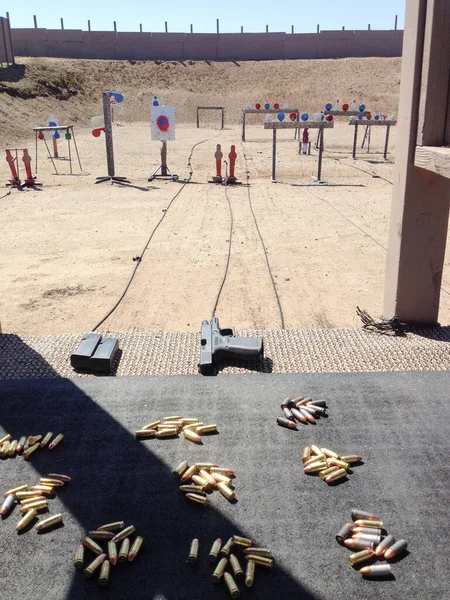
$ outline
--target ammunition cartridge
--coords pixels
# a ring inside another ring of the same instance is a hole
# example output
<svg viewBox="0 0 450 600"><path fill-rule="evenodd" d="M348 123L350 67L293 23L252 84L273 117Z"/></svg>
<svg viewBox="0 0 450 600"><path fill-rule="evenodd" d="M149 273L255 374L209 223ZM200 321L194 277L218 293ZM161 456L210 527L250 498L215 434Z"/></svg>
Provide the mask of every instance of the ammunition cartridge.
<svg viewBox="0 0 450 600"><path fill-rule="evenodd" d="M182 421L180 420L172 420L170 421L164 420L162 423L157 426L159 430L159 428L171 427L175 427L178 429L180 429L183 425Z"/></svg>
<svg viewBox="0 0 450 600"><path fill-rule="evenodd" d="M112 540L115 534L112 532L105 530L94 530L88 532L88 536L92 539L107 540Z"/></svg>
<svg viewBox="0 0 450 600"><path fill-rule="evenodd" d="M35 529L38 531L40 531L51 527L58 523L62 522L62 515L63 514L60 513L53 515L44 520L43 520L36 524Z"/></svg>
<svg viewBox="0 0 450 600"><path fill-rule="evenodd" d="M71 477L68 476L63 474L58 474L50 473L49 475L48 473L48 478L55 479L62 481L65 483L69 482L71 481Z"/></svg>
<svg viewBox="0 0 450 600"><path fill-rule="evenodd" d="M364 562L372 558L375 554L373 550L369 549L366 549L349 555L348 558L349 562L352 566L361 562Z"/></svg>
<svg viewBox="0 0 450 600"><path fill-rule="evenodd" d="M300 395L293 398L290 397L291 402L295 404L304 400L304 396Z"/></svg>
<svg viewBox="0 0 450 600"><path fill-rule="evenodd" d="M203 442L199 434L194 431L191 429L184 429L183 432L185 438L189 439L189 440L199 444L203 444Z"/></svg>
<svg viewBox="0 0 450 600"><path fill-rule="evenodd" d="M338 454L335 452L327 448L320 448L322 455L323 453L326 457L331 458L339 459L340 458Z"/></svg>
<svg viewBox="0 0 450 600"><path fill-rule="evenodd" d="M281 408L282 409L287 406L289 408L293 405L291 397L287 397L287 398L283 400L280 406Z"/></svg>
<svg viewBox="0 0 450 600"><path fill-rule="evenodd" d="M184 417L180 415L176 415L178 416L172 416L166 417L162 420L165 421L175 421L182 420Z"/></svg>
<svg viewBox="0 0 450 600"><path fill-rule="evenodd" d="M15 495L18 493L16 492L27 491L28 489L28 485L24 484L15 488L13 488L5 492L4 495L5 498L10 495Z"/></svg>
<svg viewBox="0 0 450 600"><path fill-rule="evenodd" d="M209 553L209 559L212 563L216 561L219 555L220 550L222 545L222 540L223 539L219 538L214 541L214 542Z"/></svg>
<svg viewBox="0 0 450 600"><path fill-rule="evenodd" d="M355 533L352 535L352 539L365 540L363 541L375 542L377 545L381 540L381 534L377 535L373 535L364 533Z"/></svg>
<svg viewBox="0 0 450 600"><path fill-rule="evenodd" d="M36 501L27 503L21 506L20 510L22 514L32 509L39 511L39 510L48 509L48 504L47 500L38 500Z"/></svg>
<svg viewBox="0 0 450 600"><path fill-rule="evenodd" d="M53 435L53 432L48 432L45 436L40 443L41 448L43 448L47 446L47 445L50 441Z"/></svg>
<svg viewBox="0 0 450 600"><path fill-rule="evenodd" d="M64 485L64 481L58 479L48 478L40 478L40 485L48 486L53 487L60 487Z"/></svg>
<svg viewBox="0 0 450 600"><path fill-rule="evenodd" d="M217 432L217 425L215 424L211 424L207 425L204 425L196 428L196 433L200 435Z"/></svg>
<svg viewBox="0 0 450 600"><path fill-rule="evenodd" d="M162 429L157 431L156 433L156 437L159 438L164 438L177 437L178 435L178 430L175 428L168 428L166 429Z"/></svg>
<svg viewBox="0 0 450 600"><path fill-rule="evenodd" d="M130 548L130 540L127 536L127 538L123 539L119 550L118 557L119 562L125 562L128 560L128 556Z"/></svg>
<svg viewBox="0 0 450 600"><path fill-rule="evenodd" d="M31 497L23 499L19 499L21 506L26 506L30 504L30 503L34 503L40 501L45 500L47 499L43 496L36 493L33 497Z"/></svg>
<svg viewBox="0 0 450 600"><path fill-rule="evenodd" d="M391 568L389 564L383 564L381 565L375 565L362 567L359 572L366 577L387 577L392 575Z"/></svg>
<svg viewBox="0 0 450 600"><path fill-rule="evenodd" d="M376 542L362 539L345 539L343 543L349 548L359 551L360 550L367 549L374 550L377 544Z"/></svg>
<svg viewBox="0 0 450 600"><path fill-rule="evenodd" d="M220 580L228 563L228 558L224 557L222 558L221 558L216 567L212 575L212 579L214 583L218 583Z"/></svg>
<svg viewBox="0 0 450 600"><path fill-rule="evenodd" d="M203 469L210 470L215 467L219 467L220 466L216 463L202 462L201 462L194 463L198 470Z"/></svg>
<svg viewBox="0 0 450 600"><path fill-rule="evenodd" d="M352 509L351 514L352 520L355 521L361 519L365 519L379 521L380 519L376 516L368 512L357 509Z"/></svg>
<svg viewBox="0 0 450 600"><path fill-rule="evenodd" d="M246 567L245 578L245 583L246 587L250 588L253 584L254 580L255 567L255 563L251 560L250 559L247 563Z"/></svg>
<svg viewBox="0 0 450 600"><path fill-rule="evenodd" d="M238 559L235 555L231 553L229 556L229 560L233 573L236 578L240 578L244 577L244 572L240 564Z"/></svg>
<svg viewBox="0 0 450 600"><path fill-rule="evenodd" d="M252 544L252 540L251 539L236 535L233 535L233 539L235 544L241 546L245 548L249 548Z"/></svg>
<svg viewBox="0 0 450 600"><path fill-rule="evenodd" d="M134 525L130 525L115 535L112 539L112 541L117 542L122 540L126 538L130 535L135 531L135 527Z"/></svg>
<svg viewBox="0 0 450 600"><path fill-rule="evenodd" d="M207 471L205 469L201 469L199 472L200 477L201 477L207 481L212 488L217 489L217 482L213 476Z"/></svg>
<svg viewBox="0 0 450 600"><path fill-rule="evenodd" d="M180 479L182 483L183 482L189 481L194 474L197 473L197 469L196 465L191 465L182 475Z"/></svg>
<svg viewBox="0 0 450 600"><path fill-rule="evenodd" d="M186 425L199 423L199 419L195 418L182 418L184 419L181 419L184 427Z"/></svg>
<svg viewBox="0 0 450 600"><path fill-rule="evenodd" d="M9 457L13 457L15 455L18 443L18 440L14 440L12 441L11 441L8 449L7 454Z"/></svg>
<svg viewBox="0 0 450 600"><path fill-rule="evenodd" d="M217 485L220 492L227 500L232 501L236 499L236 492L230 488L224 483L222 482L218 482Z"/></svg>
<svg viewBox="0 0 450 600"><path fill-rule="evenodd" d="M210 469L212 473L220 473L230 478L234 478L235 476L235 474L233 470L225 468L219 467L211 467L211 469Z"/></svg>
<svg viewBox="0 0 450 600"><path fill-rule="evenodd" d="M383 531L379 528L372 528L368 527L356 526L356 522L353 531L354 534L359 533L376 536L377 535L381 535L381 531Z"/></svg>
<svg viewBox="0 0 450 600"><path fill-rule="evenodd" d="M119 521L117 522L109 523L101 526L97 528L97 531L119 531L123 529L124 529L125 525L124 521Z"/></svg>
<svg viewBox="0 0 450 600"><path fill-rule="evenodd" d="M11 434L5 434L0 440L0 445L4 444L5 442L9 442L12 438Z"/></svg>
<svg viewBox="0 0 450 600"><path fill-rule="evenodd" d="M196 431L198 427L200 427L204 425L204 423L202 422L195 422L197 423L192 423L185 425L182 426L183 431L187 429L193 430Z"/></svg>
<svg viewBox="0 0 450 600"><path fill-rule="evenodd" d="M138 535L131 546L128 556L128 561L131 562L135 559L143 543L143 537L139 536Z"/></svg>
<svg viewBox="0 0 450 600"><path fill-rule="evenodd" d="M375 554L378 556L383 556L388 548L392 546L395 542L395 540L394 536L390 535L388 535L388 536L384 538L382 542L379 543L375 550Z"/></svg>
<svg viewBox="0 0 450 600"><path fill-rule="evenodd" d="M304 463L308 461L311 457L311 451L310 447L306 447L303 449L302 458L302 462Z"/></svg>
<svg viewBox="0 0 450 600"><path fill-rule="evenodd" d="M105 586L108 585L109 581L110 571L110 563L108 560L104 560L104 561L101 566L101 569L99 577L99 582L101 586Z"/></svg>
<svg viewBox="0 0 450 600"><path fill-rule="evenodd" d="M184 460L173 472L173 475L177 477L181 477L182 474L188 469L189 465L188 466L188 461Z"/></svg>
<svg viewBox="0 0 450 600"><path fill-rule="evenodd" d="M294 419L293 413L292 413L290 409L285 406L281 408L283 409L282 410L285 418L286 418L293 421Z"/></svg>
<svg viewBox="0 0 450 600"><path fill-rule="evenodd" d="M51 450L55 448L62 440L64 437L64 435L60 433L52 440L48 446L48 449Z"/></svg>
<svg viewBox="0 0 450 600"><path fill-rule="evenodd" d="M313 463L321 461L325 461L327 460L325 455L323 454L319 455L314 455L307 461L306 461L303 463L304 467L308 466Z"/></svg>
<svg viewBox="0 0 450 600"><path fill-rule="evenodd" d="M25 460L28 460L31 455L39 448L40 448L40 444L38 443L36 443L28 448L26 451L24 451L22 455Z"/></svg>
<svg viewBox="0 0 450 600"><path fill-rule="evenodd" d="M320 408L316 408L316 409L309 405L303 405L301 408L302 411L305 411L309 413L314 416L316 416L316 413L321 410Z"/></svg>
<svg viewBox="0 0 450 600"><path fill-rule="evenodd" d="M353 523L346 523L339 531L337 535L336 534L336 539L340 544L344 543L344 539L345 540L351 536L352 531L353 527Z"/></svg>
<svg viewBox="0 0 450 600"><path fill-rule="evenodd" d="M295 408L292 408L290 409L293 416L296 420L303 423L307 423L307 419L306 418L299 410Z"/></svg>
<svg viewBox="0 0 450 600"><path fill-rule="evenodd" d="M22 491L18 491L14 493L15 497L19 500L23 500L25 499L34 497L39 494L38 492L31 490L24 490Z"/></svg>
<svg viewBox="0 0 450 600"><path fill-rule="evenodd" d="M341 456L341 460L342 460L350 464L353 464L358 463L363 461L362 457L357 455L344 455L346 456Z"/></svg>
<svg viewBox="0 0 450 600"><path fill-rule="evenodd" d="M326 477L332 473L338 470L340 468L337 466L332 466L319 472L319 478L323 480L325 480Z"/></svg>
<svg viewBox="0 0 450 600"><path fill-rule="evenodd" d="M234 544L234 542L233 535L223 546L220 551L220 556L224 557L228 557Z"/></svg>
<svg viewBox="0 0 450 600"><path fill-rule="evenodd" d="M307 405L313 405L321 407L326 407L326 401L324 400L314 400L316 401L309 400L307 403Z"/></svg>
<svg viewBox="0 0 450 600"><path fill-rule="evenodd" d="M230 594L231 598L236 598L240 596L240 593L238 588L231 574L225 572L223 575L225 583Z"/></svg>
<svg viewBox="0 0 450 600"><path fill-rule="evenodd" d="M316 445L310 445L311 455L322 455L323 453L320 448Z"/></svg>
<svg viewBox="0 0 450 600"><path fill-rule="evenodd" d="M39 494L48 495L52 495L54 492L54 488L51 486L37 485L31 487L31 491L35 492Z"/></svg>
<svg viewBox="0 0 450 600"><path fill-rule="evenodd" d="M116 565L118 559L117 552L117 548L116 543L110 540L108 543L108 557L109 561L113 566Z"/></svg>
<svg viewBox="0 0 450 600"><path fill-rule="evenodd" d="M75 568L80 569L83 567L84 563L84 547L82 543L77 546L77 547L74 554L74 558L73 560Z"/></svg>
<svg viewBox="0 0 450 600"><path fill-rule="evenodd" d="M91 577L94 572L106 559L106 554L103 554L103 553L98 556L85 568L84 573L86 577Z"/></svg>
<svg viewBox="0 0 450 600"><path fill-rule="evenodd" d="M250 547L252 548L248 548L244 549L244 554L248 556L248 554L261 556L269 558L273 555L270 549L266 548L254 547Z"/></svg>
<svg viewBox="0 0 450 600"><path fill-rule="evenodd" d="M369 520L359 519L355 521L355 525L358 527L381 529L383 528L383 522L381 521Z"/></svg>
<svg viewBox="0 0 450 600"><path fill-rule="evenodd" d="M7 496L2 505L0 508L0 516L4 516L5 515L12 509L15 504L15 495L11 494Z"/></svg>
<svg viewBox="0 0 450 600"><path fill-rule="evenodd" d="M316 461L308 465L304 466L304 472L307 473L311 473L327 469L329 467L328 466L327 462L323 461Z"/></svg>
<svg viewBox="0 0 450 600"><path fill-rule="evenodd" d="M276 421L278 425L288 428L293 429L297 429L295 422L291 420L284 417L278 417Z"/></svg>
<svg viewBox="0 0 450 600"><path fill-rule="evenodd" d="M211 474L213 478L214 478L216 482L222 482L229 486L232 485L232 479L223 475L220 473L212 472Z"/></svg>
<svg viewBox="0 0 450 600"><path fill-rule="evenodd" d="M348 471L350 466L347 462L335 458L331 458L327 459L328 466L337 466L344 469Z"/></svg>
<svg viewBox="0 0 450 600"><path fill-rule="evenodd" d="M43 436L41 435L35 435L33 436L29 436L28 440L28 444L31 446L38 442L42 439Z"/></svg>
<svg viewBox="0 0 450 600"><path fill-rule="evenodd" d="M83 545L90 550L95 553L99 555L101 555L103 551L101 547L93 540L88 537L85 537L82 541Z"/></svg>
<svg viewBox="0 0 450 600"><path fill-rule="evenodd" d="M138 439L147 439L156 437L157 433L155 429L146 429L144 430L139 430L135 431L135 437Z"/></svg>
<svg viewBox="0 0 450 600"><path fill-rule="evenodd" d="M301 396L293 400L294 404L297 406L301 406L305 405L310 401L312 401L312 399L308 397L303 397Z"/></svg>
<svg viewBox="0 0 450 600"><path fill-rule="evenodd" d="M189 563L194 563L198 561L199 540L196 538L192 540L189 551L188 560Z"/></svg>
<svg viewBox="0 0 450 600"><path fill-rule="evenodd" d="M25 528L35 519L37 515L37 511L33 509L33 510L28 511L19 521L16 526L16 530L20 531L21 530Z"/></svg>
<svg viewBox="0 0 450 600"><path fill-rule="evenodd" d="M246 554L245 556L246 560L252 561L259 565L269 568L273 568L273 558L270 558L255 554Z"/></svg>
<svg viewBox="0 0 450 600"><path fill-rule="evenodd" d="M312 403L308 403L302 407L306 410L313 410L315 415L317 416L321 416L326 415L326 408L320 406Z"/></svg>
<svg viewBox="0 0 450 600"><path fill-rule="evenodd" d="M203 488L209 485L209 482L201 476L199 475L193 475L192 478L191 478L194 483L202 488Z"/></svg>
<svg viewBox="0 0 450 600"><path fill-rule="evenodd" d="M403 539L401 539L396 542L385 551L384 556L385 559L390 559L404 552L404 551L407 547L407 542Z"/></svg>
<svg viewBox="0 0 450 600"><path fill-rule="evenodd" d="M206 494L201 487L194 485L182 485L178 488L184 493L193 493L202 495L206 495Z"/></svg>
<svg viewBox="0 0 450 600"><path fill-rule="evenodd" d="M29 440L31 440L29 439L33 437L32 436L28 436L26 439L26 441L23 448L24 451L28 450L30 446L31 445Z"/></svg>
<svg viewBox="0 0 450 600"><path fill-rule="evenodd" d="M208 498L199 494L195 493L187 493L184 497L194 502L204 505L208 504Z"/></svg>
<svg viewBox="0 0 450 600"><path fill-rule="evenodd" d="M299 410L302 415L306 418L309 423L314 424L316 423L316 421L312 414L306 410L305 409L304 407L301 407Z"/></svg>
<svg viewBox="0 0 450 600"><path fill-rule="evenodd" d="M347 476L347 471L343 468L342 468L329 474L325 479L326 484L327 483L332 483Z"/></svg>
<svg viewBox="0 0 450 600"><path fill-rule="evenodd" d="M5 458L7 455L8 450L10 445L9 441L6 441L1 445L0 450L0 458Z"/></svg>
<svg viewBox="0 0 450 600"><path fill-rule="evenodd" d="M161 421L159 420L152 422L142 427L141 430L146 430L155 428L155 427L161 423Z"/></svg>

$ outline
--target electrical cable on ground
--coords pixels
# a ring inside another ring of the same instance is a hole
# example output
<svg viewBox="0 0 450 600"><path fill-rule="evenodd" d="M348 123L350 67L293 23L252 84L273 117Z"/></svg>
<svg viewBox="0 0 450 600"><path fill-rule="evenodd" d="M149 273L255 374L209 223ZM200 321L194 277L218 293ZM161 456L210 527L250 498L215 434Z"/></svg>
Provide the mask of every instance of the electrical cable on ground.
<svg viewBox="0 0 450 600"><path fill-rule="evenodd" d="M115 304L110 310L96 325L91 331L94 332L110 317L120 304L125 296L132 282L139 267L143 257L155 233L166 216L170 208L178 196L179 196L186 186L191 181L193 173L191 161L194 150L197 146L209 140L203 140L193 145L190 152L187 165L189 166L190 170L189 176L178 191L172 198L164 211L162 216L153 229L142 251L139 256L134 258L136 264L127 283L121 295Z"/></svg>
<svg viewBox="0 0 450 600"><path fill-rule="evenodd" d="M0 197L0 200L6 197L11 194L12 190L12 187L7 193Z"/></svg>
<svg viewBox="0 0 450 600"><path fill-rule="evenodd" d="M325 157L335 161L342 165L355 169L364 173L374 178L382 179L391 185L393 185L393 182L379 175L372 173L354 165L342 162L341 159L331 156L323 152L323 154Z"/></svg>
<svg viewBox="0 0 450 600"><path fill-rule="evenodd" d="M244 145L241 143L245 164L246 179L248 200L251 212L254 220L255 226L259 236L264 253L267 267L272 284L276 299L280 315L281 329L285 329L284 313L283 312L280 299L274 278L272 272L269 261L267 250L260 230L257 221L254 211L251 199L249 180L248 160L245 151Z"/></svg>

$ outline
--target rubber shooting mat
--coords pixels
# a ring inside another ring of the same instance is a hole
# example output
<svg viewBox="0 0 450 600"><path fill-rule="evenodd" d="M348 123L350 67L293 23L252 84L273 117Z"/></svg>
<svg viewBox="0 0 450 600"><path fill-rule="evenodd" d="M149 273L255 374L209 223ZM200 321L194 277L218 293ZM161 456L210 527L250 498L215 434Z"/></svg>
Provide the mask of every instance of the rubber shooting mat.
<svg viewBox="0 0 450 600"><path fill-rule="evenodd" d="M15 436L60 431L66 436L56 450L39 449L27 463L20 456L0 462L2 492L24 483L32 484L50 472L69 474L73 481L57 491L56 498L49 501L50 513L63 512L64 527L38 535L33 528L19 536L14 529L20 515L18 508L0 522L0 570L2 597L85 600L89 598L219 600L229 597L223 583L213 587L208 554L213 540L237 534L250 537L260 545L271 548L276 562L272 571L257 566L254 587L249 591L240 583L241 597L259 599L400 600L415 598L439 600L450 597L448 527L450 410L448 373L403 373L361 374L247 375L209 377L105 378L1 381L0 386L0 429ZM346 560L351 551L336 542L335 535L355 507L373 512L383 520L388 533L409 542L405 557L391 565L395 579L387 581L365 580ZM73 568L73 552L84 532L118 519L134 525L145 542L135 562L112 567L109 588L99 587L97 574L90 580ZM182 461L210 461L235 470L238 502L233 505L215 491L206 507L190 503L180 492L171 470ZM343 483L330 487L316 476L304 475L301 460L302 447L315 443L343 454L361 454L364 460ZM217 423L220 434L206 437L200 447L183 438L136 441L134 431L150 421L174 414L197 417L206 423ZM275 425L282 398L302 394L327 401L330 415L293 432ZM199 565L186 563L190 542L195 536L200 540Z"/></svg>

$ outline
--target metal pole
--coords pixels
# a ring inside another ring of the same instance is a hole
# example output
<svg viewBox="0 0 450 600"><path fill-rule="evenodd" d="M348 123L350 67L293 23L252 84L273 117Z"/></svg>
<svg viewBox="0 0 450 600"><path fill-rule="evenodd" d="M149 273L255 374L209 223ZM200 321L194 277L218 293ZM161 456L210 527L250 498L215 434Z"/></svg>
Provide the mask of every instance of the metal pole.
<svg viewBox="0 0 450 600"><path fill-rule="evenodd" d="M386 161L387 157L388 145L390 129L390 125L389 124L386 128L386 133L384 151L384 158Z"/></svg>
<svg viewBox="0 0 450 600"><path fill-rule="evenodd" d="M4 19L1 19L2 34L4 47L4 51L5 55L6 63L8 66L8 53L6 37L4 23Z"/></svg>
<svg viewBox="0 0 450 600"><path fill-rule="evenodd" d="M59 19L61 20L61 29L64 30L64 23L63 18Z"/></svg>
<svg viewBox="0 0 450 600"><path fill-rule="evenodd" d="M241 26L241 33L243 33L243 26Z"/></svg>
<svg viewBox="0 0 450 600"><path fill-rule="evenodd" d="M317 34L321 33L320 32L320 26L321 25L317 24Z"/></svg>
<svg viewBox="0 0 450 600"><path fill-rule="evenodd" d="M35 156L36 154L35 161L35 166L36 174L37 176L38 166L38 133L36 130L35 135Z"/></svg>
<svg viewBox="0 0 450 600"><path fill-rule="evenodd" d="M321 180L322 163L323 143L323 128L320 129L321 134L320 136L319 153L318 168L318 172L317 181L320 182Z"/></svg>
<svg viewBox="0 0 450 600"><path fill-rule="evenodd" d="M398 30L397 29L398 15L395 15L395 17L394 30Z"/></svg>
<svg viewBox="0 0 450 600"><path fill-rule="evenodd" d="M291 34L294 34L294 25L291 25Z"/></svg>
<svg viewBox="0 0 450 600"><path fill-rule="evenodd" d="M90 32L91 31L91 27L90 20L88 20L88 31Z"/></svg>
<svg viewBox="0 0 450 600"><path fill-rule="evenodd" d="M367 153L371 152L370 151L371 132L372 131L370 126L368 126L367 146Z"/></svg>
<svg viewBox="0 0 450 600"><path fill-rule="evenodd" d="M223 131L224 127L224 110L222 107L222 119L221 128Z"/></svg>
<svg viewBox="0 0 450 600"><path fill-rule="evenodd" d="M67 138L68 144L69 164L70 166L70 174L73 174L72 163L71 151L70 142L70 137ZM69 133L69 129L68 130L67 128L66 133Z"/></svg>
<svg viewBox="0 0 450 600"><path fill-rule="evenodd" d="M165 22L165 33L168 33L168 24L169 23Z"/></svg>
<svg viewBox="0 0 450 600"><path fill-rule="evenodd" d="M193 31L193 26L191 23L190 28L190 32L192 35Z"/></svg>
<svg viewBox="0 0 450 600"><path fill-rule="evenodd" d="M364 145L368 134L368 130L369 126L368 125L364 126L365 128L365 132L361 147L362 148L364 148Z"/></svg>
<svg viewBox="0 0 450 600"><path fill-rule="evenodd" d="M216 24L217 34L219 34L219 19L216 19Z"/></svg>
<svg viewBox="0 0 450 600"><path fill-rule="evenodd" d="M368 25L368 29L370 32L371 28L371 26L369 23Z"/></svg>
<svg viewBox="0 0 450 600"><path fill-rule="evenodd" d="M354 136L353 147L352 158L355 159L356 157L356 149L358 133L358 125L356 122L355 127Z"/></svg>
<svg viewBox="0 0 450 600"><path fill-rule="evenodd" d="M269 31L269 27L270 26L266 25L266 33L270 32Z"/></svg>
<svg viewBox="0 0 450 600"><path fill-rule="evenodd" d="M273 131L273 135L272 154L272 182L276 182L276 131L277 131L274 127Z"/></svg>
<svg viewBox="0 0 450 600"><path fill-rule="evenodd" d="M113 22L114 28L114 32L118 32L117 31L116 21Z"/></svg>
<svg viewBox="0 0 450 600"><path fill-rule="evenodd" d="M80 158L78 151L76 140L73 127L72 125L71 129L74 145L76 152L80 169L82 172L82 168Z"/></svg>
<svg viewBox="0 0 450 600"><path fill-rule="evenodd" d="M36 15L33 15L34 23L34 28L38 28Z"/></svg>
<svg viewBox="0 0 450 600"><path fill-rule="evenodd" d="M242 141L246 141L245 137L246 121L246 115L245 111L243 111L242 120Z"/></svg>
<svg viewBox="0 0 450 600"><path fill-rule="evenodd" d="M142 24L140 24L140 33L144 32L143 31Z"/></svg>
<svg viewBox="0 0 450 600"><path fill-rule="evenodd" d="M114 162L113 141L112 134L112 127L110 105L110 98L108 92L103 92L102 95L104 117L105 135L107 162L108 177L114 177L115 173Z"/></svg>
<svg viewBox="0 0 450 600"><path fill-rule="evenodd" d="M197 106L197 128L199 128L199 109Z"/></svg>

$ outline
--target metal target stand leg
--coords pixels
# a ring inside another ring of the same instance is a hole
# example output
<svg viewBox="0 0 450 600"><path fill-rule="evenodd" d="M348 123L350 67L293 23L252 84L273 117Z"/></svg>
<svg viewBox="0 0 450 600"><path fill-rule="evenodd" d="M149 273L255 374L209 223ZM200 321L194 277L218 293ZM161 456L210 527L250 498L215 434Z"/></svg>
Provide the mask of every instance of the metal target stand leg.
<svg viewBox="0 0 450 600"><path fill-rule="evenodd" d="M148 178L148 182L152 181L156 178L162 178L174 181L178 181L179 177L178 175L170 171L167 165L167 142L162 140L161 155L161 164L152 175Z"/></svg>

